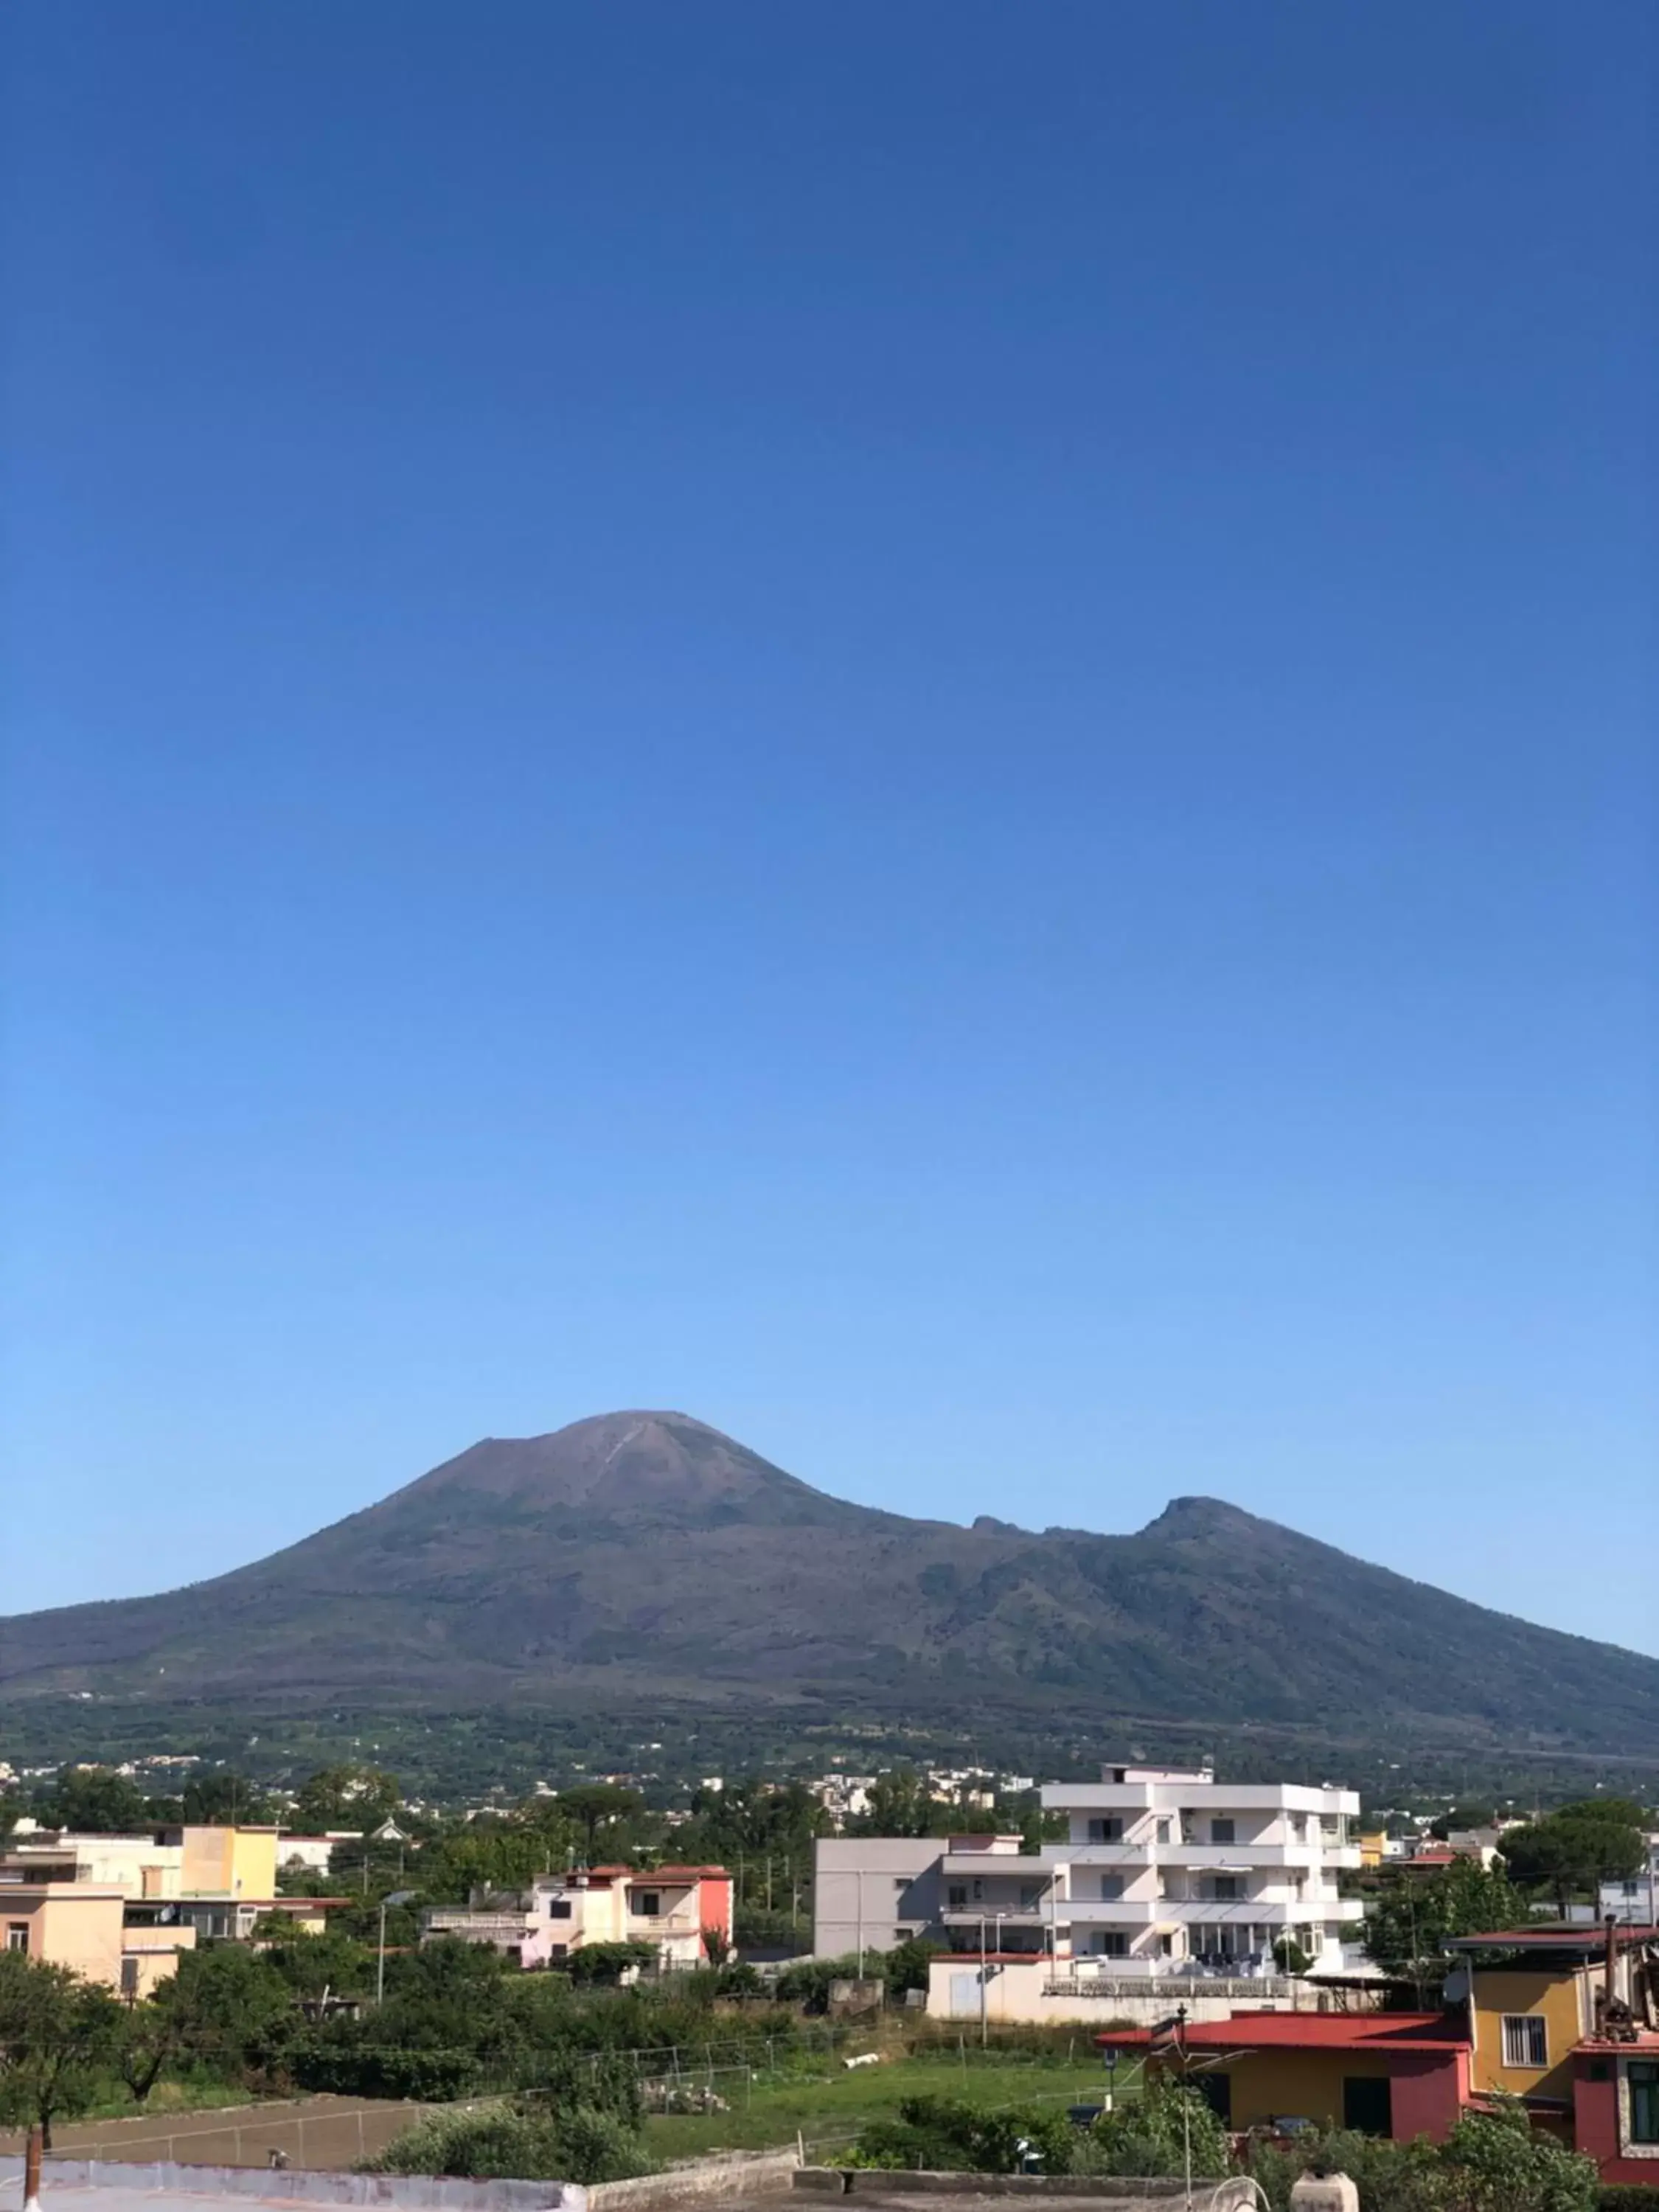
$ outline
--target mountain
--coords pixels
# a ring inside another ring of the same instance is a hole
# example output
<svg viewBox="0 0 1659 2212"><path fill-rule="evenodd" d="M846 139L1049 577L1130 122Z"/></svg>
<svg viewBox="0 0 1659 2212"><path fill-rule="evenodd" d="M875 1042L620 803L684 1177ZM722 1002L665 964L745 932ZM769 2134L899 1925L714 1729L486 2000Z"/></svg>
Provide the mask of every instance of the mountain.
<svg viewBox="0 0 1659 2212"><path fill-rule="evenodd" d="M718 1701L813 1698L934 1711L1036 1698L1078 1717L1316 1727L1340 1735L1394 1723L1421 1741L1659 1755L1659 1660L1528 1625L1392 1573L1212 1498L1179 1498L1136 1534L1028 1529L988 1516L968 1528L859 1506L816 1490L684 1413L635 1412L592 1418L543 1437L484 1440L375 1504L252 1566L162 1595L76 1607L0 1620L0 1699L81 1690L227 1706L274 1696L465 1710L628 1694ZM1042 1493L1040 1470L1018 1469L1008 1484L1011 1505Z"/></svg>

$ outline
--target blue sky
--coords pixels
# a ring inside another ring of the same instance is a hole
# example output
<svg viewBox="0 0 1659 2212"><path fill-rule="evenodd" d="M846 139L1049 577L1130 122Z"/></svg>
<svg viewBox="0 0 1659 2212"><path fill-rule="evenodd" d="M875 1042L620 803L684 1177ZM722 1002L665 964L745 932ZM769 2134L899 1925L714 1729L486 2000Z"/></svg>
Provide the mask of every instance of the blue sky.
<svg viewBox="0 0 1659 2212"><path fill-rule="evenodd" d="M1131 1529L1178 1493L1209 1492L1507 1610L1659 1650L1649 1556L1659 1531L1655 645L1652 8L1633 5L738 4L27 3L8 14L6 499L4 1477L28 1605L149 1589L230 1566L361 1504L470 1443L629 1404L690 1409L828 1489L918 1512Z"/></svg>

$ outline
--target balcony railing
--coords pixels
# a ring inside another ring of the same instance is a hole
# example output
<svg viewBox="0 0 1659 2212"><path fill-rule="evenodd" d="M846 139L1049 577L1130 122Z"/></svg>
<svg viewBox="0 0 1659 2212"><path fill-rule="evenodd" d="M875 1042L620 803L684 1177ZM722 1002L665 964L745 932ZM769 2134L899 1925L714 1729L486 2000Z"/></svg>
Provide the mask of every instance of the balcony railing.
<svg viewBox="0 0 1659 2212"><path fill-rule="evenodd" d="M1144 1971L1136 1974L1127 1960L1109 1961L1110 1971L1060 1972L1042 1983L1044 1996L1106 2001L1146 1995L1149 1983L1168 1990L1172 2002L1177 1991L1198 1986L1205 1996L1229 1999L1287 1998L1293 1994L1297 1985L1283 1976L1233 1977L1200 1969L1172 1972L1170 1961L1147 1961Z"/></svg>

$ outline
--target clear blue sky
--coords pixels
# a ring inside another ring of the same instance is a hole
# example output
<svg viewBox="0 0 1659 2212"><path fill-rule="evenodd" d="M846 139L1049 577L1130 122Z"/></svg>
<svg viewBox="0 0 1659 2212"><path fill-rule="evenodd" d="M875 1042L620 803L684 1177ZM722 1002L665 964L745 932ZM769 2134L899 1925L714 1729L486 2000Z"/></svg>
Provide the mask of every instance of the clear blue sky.
<svg viewBox="0 0 1659 2212"><path fill-rule="evenodd" d="M1659 1651L1659 1035L1656 1027L1655 86L1659 17L1650 3L1352 7L936 0L27 0L8 12L7 243L5 1542L10 1606L140 1591L229 1566L364 1503L474 1440L640 1403L690 1409L827 1488L916 1512L1133 1528L1177 1493L1210 1492L1488 1602Z"/></svg>

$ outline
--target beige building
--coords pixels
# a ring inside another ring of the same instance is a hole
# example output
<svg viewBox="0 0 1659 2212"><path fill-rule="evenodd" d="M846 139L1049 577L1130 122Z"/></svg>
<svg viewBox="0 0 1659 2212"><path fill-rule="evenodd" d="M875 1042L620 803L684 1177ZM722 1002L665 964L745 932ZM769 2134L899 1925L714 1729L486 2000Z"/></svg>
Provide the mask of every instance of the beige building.
<svg viewBox="0 0 1659 2212"><path fill-rule="evenodd" d="M191 1926L129 1929L125 1923L127 1894L118 1886L76 1881L40 1881L0 1887L0 1937L8 1951L64 1967L130 1996L143 1996L175 1969L179 1951L195 1948L196 1930Z"/></svg>
<svg viewBox="0 0 1659 2212"><path fill-rule="evenodd" d="M277 1831L274 1828L187 1824L126 1836L31 1832L0 1859L0 1922L7 1948L76 1971L133 1996L144 1994L174 1968L177 1953L210 1938L247 1938L262 1912L282 1911L307 1932L321 1932L331 1899L289 1899L276 1896Z"/></svg>

